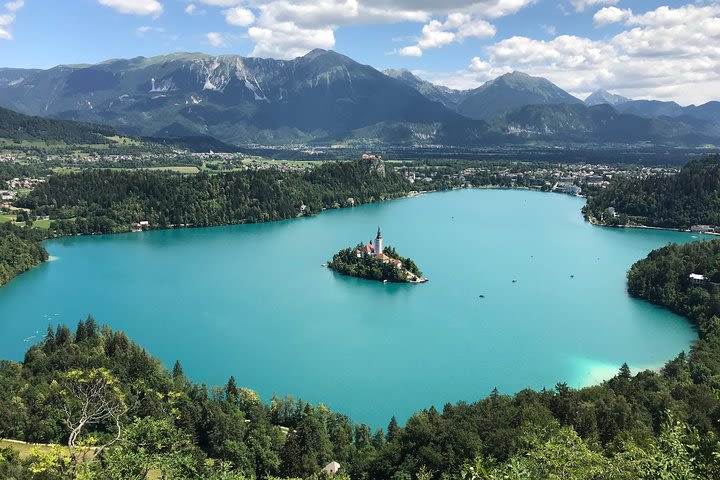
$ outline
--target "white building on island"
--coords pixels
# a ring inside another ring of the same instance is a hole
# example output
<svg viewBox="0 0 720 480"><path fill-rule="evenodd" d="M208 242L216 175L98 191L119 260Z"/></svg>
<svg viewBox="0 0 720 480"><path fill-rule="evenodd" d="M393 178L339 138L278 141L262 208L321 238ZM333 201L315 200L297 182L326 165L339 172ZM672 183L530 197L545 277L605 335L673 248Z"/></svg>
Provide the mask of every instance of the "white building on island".
<svg viewBox="0 0 720 480"><path fill-rule="evenodd" d="M363 246L355 251L356 256L359 258L371 256L376 258L384 263L390 263L398 268L402 268L402 263L399 259L392 258L384 254L383 240L382 237L380 227L378 227L377 235L374 241L372 239L368 244Z"/></svg>

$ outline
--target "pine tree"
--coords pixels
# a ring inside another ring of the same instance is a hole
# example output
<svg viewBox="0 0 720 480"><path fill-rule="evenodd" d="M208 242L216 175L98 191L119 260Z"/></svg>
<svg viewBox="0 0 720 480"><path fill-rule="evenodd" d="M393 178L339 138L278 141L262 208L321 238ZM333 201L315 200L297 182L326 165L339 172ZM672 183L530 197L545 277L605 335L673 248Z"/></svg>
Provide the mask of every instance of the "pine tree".
<svg viewBox="0 0 720 480"><path fill-rule="evenodd" d="M86 328L85 324L83 321L79 321L76 329L75 336L75 341L76 343L80 343L84 341L87 337Z"/></svg>
<svg viewBox="0 0 720 480"><path fill-rule="evenodd" d="M65 325L61 325L57 327L55 337L56 341L56 345L62 346L71 342L71 338L72 336L70 331Z"/></svg>
<svg viewBox="0 0 720 480"><path fill-rule="evenodd" d="M226 394L226 400L233 405L237 405L239 397L240 392L233 375L231 376L226 386L225 392Z"/></svg>
<svg viewBox="0 0 720 480"><path fill-rule="evenodd" d="M85 325L85 332L88 338L92 338L96 337L99 331L99 327L93 316L89 314L86 320Z"/></svg>
<svg viewBox="0 0 720 480"><path fill-rule="evenodd" d="M173 379L177 381L183 379L184 375L182 367L179 360L176 360L172 372Z"/></svg>
<svg viewBox="0 0 720 480"><path fill-rule="evenodd" d="M629 367L627 363L623 363L619 371L619 378L626 380L630 380L631 378L631 372Z"/></svg>
<svg viewBox="0 0 720 480"><path fill-rule="evenodd" d="M47 334L43 346L43 352L47 353L51 352L55 347L56 340L55 339L55 333L52 324L48 325Z"/></svg>
<svg viewBox="0 0 720 480"><path fill-rule="evenodd" d="M387 441L390 442L394 441L397 437L399 433L399 428L397 420L395 416L393 416L390 421L387 430Z"/></svg>

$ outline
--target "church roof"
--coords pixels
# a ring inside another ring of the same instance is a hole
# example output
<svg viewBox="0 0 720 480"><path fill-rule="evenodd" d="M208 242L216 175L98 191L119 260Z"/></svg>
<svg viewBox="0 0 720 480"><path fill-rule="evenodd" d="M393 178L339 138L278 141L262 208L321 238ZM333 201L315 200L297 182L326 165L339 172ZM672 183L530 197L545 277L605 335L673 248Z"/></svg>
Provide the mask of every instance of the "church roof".
<svg viewBox="0 0 720 480"><path fill-rule="evenodd" d="M378 229L376 239L382 239L380 228L378 225Z"/></svg>

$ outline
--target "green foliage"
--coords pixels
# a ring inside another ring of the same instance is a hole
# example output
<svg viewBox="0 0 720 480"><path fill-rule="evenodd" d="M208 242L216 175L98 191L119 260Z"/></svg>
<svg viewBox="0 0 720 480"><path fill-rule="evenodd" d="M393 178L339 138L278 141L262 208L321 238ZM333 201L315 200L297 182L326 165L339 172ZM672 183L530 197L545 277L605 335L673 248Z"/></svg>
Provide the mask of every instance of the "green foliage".
<svg viewBox="0 0 720 480"><path fill-rule="evenodd" d="M2 223L0 226L0 286L10 281L17 275L49 259L46 251L39 241L43 236L39 231L28 228L19 227L10 223Z"/></svg>
<svg viewBox="0 0 720 480"><path fill-rule="evenodd" d="M402 262L402 268L398 268L391 263L385 263L372 255L362 255L358 256L357 252L363 248L363 244L359 244L354 248L344 249L334 255L332 260L327 266L341 274L362 278L381 281L386 280L389 282L407 282L408 278L407 271L419 278L422 274L414 262L410 259L402 257L391 247L384 248L384 254L390 258L396 259Z"/></svg>
<svg viewBox="0 0 720 480"><path fill-rule="evenodd" d="M0 138L7 138L18 142L24 140L34 140L63 142L67 144L100 144L111 142L105 137L117 135L117 131L111 127L71 121L59 120L25 115L0 107Z"/></svg>
<svg viewBox="0 0 720 480"><path fill-rule="evenodd" d="M150 170L134 171L87 170L76 173L54 175L31 192L20 204L33 210L36 215L50 215L53 220L50 231L60 234L87 234L129 231L133 222L147 220L153 228L167 228L175 226L206 226L260 222L285 219L347 204L347 198L352 197L357 204L402 196L409 191L410 186L397 172L380 169L368 162L331 162L305 172L284 172L279 170L245 171L209 175L204 173L190 176Z"/></svg>
<svg viewBox="0 0 720 480"><path fill-rule="evenodd" d="M608 188L598 191L589 198L586 209L587 213L609 225L624 224L628 222L651 226L687 229L693 225L720 225L720 154L710 156L689 162L677 176L650 176L646 178L618 178L613 180ZM616 217L605 215L605 211L612 206L620 214Z"/></svg>

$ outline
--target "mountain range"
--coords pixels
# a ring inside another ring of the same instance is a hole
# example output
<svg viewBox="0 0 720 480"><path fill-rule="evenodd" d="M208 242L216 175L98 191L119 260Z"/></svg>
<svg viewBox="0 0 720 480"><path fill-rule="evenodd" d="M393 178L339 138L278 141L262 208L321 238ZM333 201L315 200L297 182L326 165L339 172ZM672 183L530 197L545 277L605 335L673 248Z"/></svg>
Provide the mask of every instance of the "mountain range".
<svg viewBox="0 0 720 480"><path fill-rule="evenodd" d="M720 103L712 102L699 106L682 107L672 102L634 101L599 90L584 102L544 79L517 72L507 73L475 89L462 91L433 84L405 70L380 71L332 51L314 50L304 56L289 61L229 55L213 56L200 53L180 53L150 58L116 59L93 65L62 65L48 70L0 68L0 106L25 114L111 125L124 133L140 136L165 137L210 136L235 145L266 144L355 142L360 143L475 145L535 142L576 143L606 142L681 145L720 144Z"/></svg>

